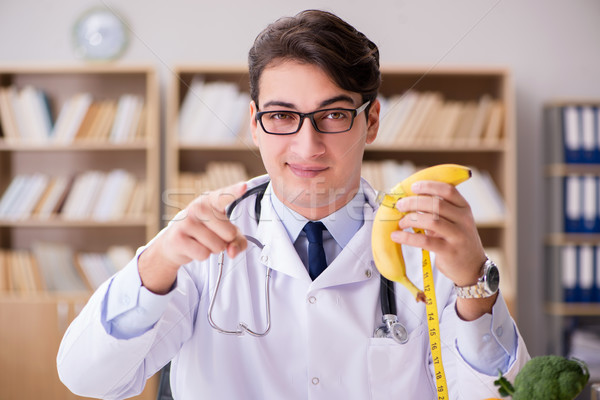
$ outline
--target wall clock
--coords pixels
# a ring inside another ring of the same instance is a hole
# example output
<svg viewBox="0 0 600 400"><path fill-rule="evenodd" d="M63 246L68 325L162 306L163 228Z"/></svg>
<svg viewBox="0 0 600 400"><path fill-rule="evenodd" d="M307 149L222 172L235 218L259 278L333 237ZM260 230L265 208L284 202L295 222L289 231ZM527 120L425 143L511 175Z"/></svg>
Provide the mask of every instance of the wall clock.
<svg viewBox="0 0 600 400"><path fill-rule="evenodd" d="M92 8L84 13L75 23L73 29L73 38L75 50L78 57L92 61L109 61L117 59L123 54L127 47L129 42L129 31L121 17L108 8Z"/></svg>

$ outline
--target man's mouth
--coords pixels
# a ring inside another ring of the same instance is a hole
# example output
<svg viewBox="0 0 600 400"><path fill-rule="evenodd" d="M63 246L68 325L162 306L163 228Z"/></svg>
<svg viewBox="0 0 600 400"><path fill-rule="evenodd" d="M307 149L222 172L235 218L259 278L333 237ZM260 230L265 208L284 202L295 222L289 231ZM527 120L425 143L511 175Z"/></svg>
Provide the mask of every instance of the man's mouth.
<svg viewBox="0 0 600 400"><path fill-rule="evenodd" d="M287 163L288 166L294 175L304 178L312 178L317 176L329 168L330 167L319 165L313 165L295 164L291 164Z"/></svg>

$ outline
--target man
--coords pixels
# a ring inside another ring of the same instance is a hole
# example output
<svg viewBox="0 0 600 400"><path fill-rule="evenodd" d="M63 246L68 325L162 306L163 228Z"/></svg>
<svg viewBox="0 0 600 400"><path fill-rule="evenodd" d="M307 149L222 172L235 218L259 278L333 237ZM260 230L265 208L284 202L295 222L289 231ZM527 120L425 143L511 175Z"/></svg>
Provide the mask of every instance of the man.
<svg viewBox="0 0 600 400"><path fill-rule="evenodd" d="M171 384L175 399L227 399L384 398L437 399L424 306L401 287L395 291L398 319L408 332L408 341L402 345L387 337L372 337L381 320L379 275L373 264L370 245L371 227L376 207L374 191L359 178L364 147L377 137L380 105L376 97L380 82L378 49L362 34L329 12L309 11L274 22L258 36L249 55L251 90L251 127L253 140L259 147L268 175L197 198L119 273L97 291L64 336L58 356L59 375L75 394L115 399L139 393L147 379L172 359ZM403 245L411 279L420 285L420 247L435 252L435 275L444 363L451 399L480 399L498 394L493 384L499 369L512 378L529 356L499 293L483 298L457 298L454 285L466 287L477 283L486 259L468 203L453 186L437 182L419 182L413 189L420 196L403 200L396 206L406 213L392 239ZM264 189L238 202L228 220L224 208L244 193L270 181ZM226 252L222 277L217 268L220 251ZM410 228L426 229L428 235L416 235Z"/></svg>

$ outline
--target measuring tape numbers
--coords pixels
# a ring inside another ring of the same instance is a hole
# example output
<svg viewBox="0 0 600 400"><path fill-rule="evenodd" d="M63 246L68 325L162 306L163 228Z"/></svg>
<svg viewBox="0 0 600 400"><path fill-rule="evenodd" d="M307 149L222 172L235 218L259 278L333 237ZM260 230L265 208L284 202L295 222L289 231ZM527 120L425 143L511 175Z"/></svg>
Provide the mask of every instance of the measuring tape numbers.
<svg viewBox="0 0 600 400"><path fill-rule="evenodd" d="M422 249L422 264L424 288L423 291L426 297L426 309L427 321L431 354L434 366L435 380L438 400L449 400L446 378L443 366L442 358L441 341L439 322L432 267L429 251ZM418 233L424 233L420 229Z"/></svg>

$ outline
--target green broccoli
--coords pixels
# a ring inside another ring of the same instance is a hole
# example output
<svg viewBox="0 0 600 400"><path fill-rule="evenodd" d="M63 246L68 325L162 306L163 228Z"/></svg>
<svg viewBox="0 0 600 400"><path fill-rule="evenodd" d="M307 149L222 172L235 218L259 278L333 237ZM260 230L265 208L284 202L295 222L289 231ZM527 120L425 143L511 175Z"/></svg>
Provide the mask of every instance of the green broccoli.
<svg viewBox="0 0 600 400"><path fill-rule="evenodd" d="M590 377L588 367L583 361L573 358L569 359L554 355L548 355L531 358L517 375L513 386L500 372L499 379L494 382L499 388L500 395L504 397L511 395L513 400L572 400L583 390Z"/></svg>

